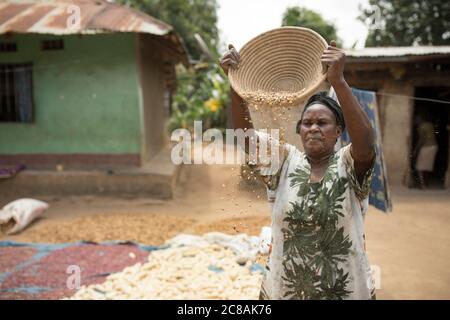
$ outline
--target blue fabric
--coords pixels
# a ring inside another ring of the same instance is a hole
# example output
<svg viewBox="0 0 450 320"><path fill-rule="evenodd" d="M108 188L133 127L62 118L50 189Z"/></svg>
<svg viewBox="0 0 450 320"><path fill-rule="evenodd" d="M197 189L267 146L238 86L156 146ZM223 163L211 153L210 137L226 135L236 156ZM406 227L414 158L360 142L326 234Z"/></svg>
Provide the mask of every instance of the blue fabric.
<svg viewBox="0 0 450 320"><path fill-rule="evenodd" d="M376 161L371 186L369 198L369 204L386 213L392 211L392 203L388 184L386 167L385 164L382 150L381 129L378 117L378 110L376 96L375 92L356 89L352 88L352 92L368 116L375 131L376 141ZM350 143L350 138L346 129L342 136L342 142L346 144Z"/></svg>
<svg viewBox="0 0 450 320"><path fill-rule="evenodd" d="M131 245L136 246L145 251L152 251L164 249L171 247L168 245L163 245L157 246L149 245L145 245L131 241L111 241L96 243L98 242L83 241L68 243L49 244L45 243L28 243L11 241L5 240L7 241L0 241L0 247L31 247L37 249L40 253L46 254L52 251L59 250L70 246L88 244L111 245Z"/></svg>

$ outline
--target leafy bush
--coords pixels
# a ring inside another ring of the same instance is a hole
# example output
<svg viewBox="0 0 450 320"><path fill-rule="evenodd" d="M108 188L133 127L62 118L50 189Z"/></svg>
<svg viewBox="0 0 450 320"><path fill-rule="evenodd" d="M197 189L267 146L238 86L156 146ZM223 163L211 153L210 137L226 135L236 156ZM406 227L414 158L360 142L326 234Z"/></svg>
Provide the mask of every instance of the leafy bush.
<svg viewBox="0 0 450 320"><path fill-rule="evenodd" d="M203 121L203 130L211 128L217 128L223 131L226 126L226 107L229 102L229 84L225 77L217 65L204 63L193 68L179 72L177 78L177 91L173 98L172 111L171 117L169 123L169 130L172 131L178 128L185 128L192 131L195 119Z"/></svg>

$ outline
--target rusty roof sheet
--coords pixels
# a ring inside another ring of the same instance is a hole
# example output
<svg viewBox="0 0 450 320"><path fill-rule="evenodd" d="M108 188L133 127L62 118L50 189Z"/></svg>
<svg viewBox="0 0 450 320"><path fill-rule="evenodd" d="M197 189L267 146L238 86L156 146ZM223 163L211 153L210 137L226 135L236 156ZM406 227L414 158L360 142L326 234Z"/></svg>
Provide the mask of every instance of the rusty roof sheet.
<svg viewBox="0 0 450 320"><path fill-rule="evenodd" d="M172 26L161 21L140 11L105 0L0 0L0 34L15 33L31 33L61 35L80 34L93 34L115 32L127 32L147 34L159 37L160 40L168 45L167 47L174 56L186 66L189 64L188 55L181 39L175 34ZM79 12L79 23L75 23L75 14Z"/></svg>
<svg viewBox="0 0 450 320"><path fill-rule="evenodd" d="M155 18L131 8L103 0L7 0L0 3L0 34L10 33L37 33L63 35L70 34L87 34L107 32L126 32L147 33L159 36L168 35L173 29L171 26ZM80 12L80 17L79 24L74 23L74 12Z"/></svg>

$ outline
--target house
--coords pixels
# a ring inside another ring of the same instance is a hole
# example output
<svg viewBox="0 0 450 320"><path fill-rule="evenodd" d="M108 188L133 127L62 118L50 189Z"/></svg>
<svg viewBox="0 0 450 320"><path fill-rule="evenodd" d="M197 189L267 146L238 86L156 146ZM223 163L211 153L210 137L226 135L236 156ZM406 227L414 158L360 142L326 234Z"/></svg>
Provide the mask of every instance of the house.
<svg viewBox="0 0 450 320"><path fill-rule="evenodd" d="M439 146L434 166L434 170L429 179L430 186L441 188L450 186L450 150L449 146L450 136L450 46L420 46L414 47L367 48L359 50L347 50L345 76L349 84L353 87L377 92L384 153L389 179L392 184L414 185L413 171L413 151L417 144L417 133L415 129L414 120L419 115L427 117L434 125Z"/></svg>
<svg viewBox="0 0 450 320"><path fill-rule="evenodd" d="M165 124L169 114L170 100L175 88L175 65L181 63L188 65L187 52L171 26L139 11L103 0L53 0L49 1L23 0L9 0L0 2L0 163L8 164L23 163L29 169L15 178L0 182L0 190L17 192L26 186L34 185L33 192L44 189L48 192L88 193L128 192L140 191L149 194L153 192L167 195L171 192L154 190L163 188L160 176L155 177L156 184L151 184L147 174L158 175L167 170L172 185L174 168L166 168L170 160L165 149L167 136ZM138 172L143 182L138 182Z"/></svg>

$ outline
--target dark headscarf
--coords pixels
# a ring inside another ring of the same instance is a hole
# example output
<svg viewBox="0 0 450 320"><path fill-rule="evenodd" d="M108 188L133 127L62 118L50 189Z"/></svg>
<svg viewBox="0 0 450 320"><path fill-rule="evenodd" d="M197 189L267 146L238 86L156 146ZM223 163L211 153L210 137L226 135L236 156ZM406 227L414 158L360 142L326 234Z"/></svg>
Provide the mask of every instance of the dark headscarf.
<svg viewBox="0 0 450 320"><path fill-rule="evenodd" d="M345 124L343 112L341 108L337 102L331 97L327 96L326 92L322 91L310 97L305 105L305 106L301 115L301 120L304 114L308 107L314 104L320 104L325 106L331 110L335 116L337 124L341 127L343 132L345 129ZM299 122L297 125L297 133L299 133Z"/></svg>

